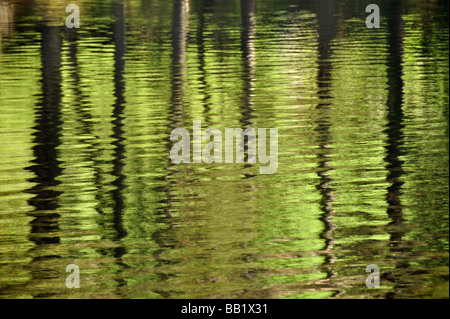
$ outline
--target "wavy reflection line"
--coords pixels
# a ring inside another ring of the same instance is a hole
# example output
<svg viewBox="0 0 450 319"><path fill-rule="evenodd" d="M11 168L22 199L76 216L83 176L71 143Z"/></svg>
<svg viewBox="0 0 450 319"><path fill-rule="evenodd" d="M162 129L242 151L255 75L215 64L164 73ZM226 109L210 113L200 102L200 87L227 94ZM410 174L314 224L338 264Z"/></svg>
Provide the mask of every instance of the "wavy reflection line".
<svg viewBox="0 0 450 319"><path fill-rule="evenodd" d="M241 124L246 128L252 124L253 112L255 81L256 60L255 51L255 39L256 31L255 10L256 0L241 0L241 18L242 22L241 41L241 46L243 69L243 74L242 76L244 85L243 90L244 95L243 97L241 114L242 112Z"/></svg>
<svg viewBox="0 0 450 319"><path fill-rule="evenodd" d="M186 75L186 62L187 40L189 25L189 0L174 0L173 5L172 28L172 35L171 90L171 97L168 115L169 123L169 130L180 127L184 127L185 121L188 116L185 107L184 97L185 93ZM177 171L169 159L166 170L167 174L162 179L163 183L166 184L163 188L165 194L163 214L159 221L167 226L166 227L153 233L151 237L159 247L153 254L154 259L162 266L171 262L160 255L167 250L174 248L176 240L173 233L176 228L172 220L174 207L175 197L173 189L177 182L173 180L173 176ZM155 266L155 272L159 278L159 285L163 281L169 279L171 275L158 270L158 266ZM165 298L170 298L172 294L171 290L157 288L152 291L158 294ZM166 143L168 147L167 152L169 155L172 142L167 138Z"/></svg>
<svg viewBox="0 0 450 319"><path fill-rule="evenodd" d="M59 206L57 200L61 192L56 188L61 182L57 179L61 174L60 162L58 158L58 147L61 143L60 138L61 122L61 101L62 97L61 80L61 47L62 43L60 34L61 30L59 26L50 26L44 23L41 27L41 47L42 95L37 109L33 152L35 158L34 163L29 169L36 177L29 181L35 184L28 192L36 195L27 202L36 209L28 214L34 218L30 223L31 229L29 238L35 245L31 250L35 256L30 263L31 271L31 284L43 279L43 273L46 278L57 278L58 274L46 268L40 269L34 265L43 259L61 258L54 254L51 245L59 243L61 238L56 233L59 229L58 219L60 215L57 211ZM55 294L48 292L32 293L34 298L47 297Z"/></svg>
<svg viewBox="0 0 450 319"><path fill-rule="evenodd" d="M113 8L115 20L112 26L114 45L114 92L115 102L113 106L113 122L112 133L114 149L114 156L112 173L116 178L112 184L116 187L112 193L112 198L114 203L113 212L113 223L116 234L115 240L119 245L114 248L114 256L116 264L120 266L120 270L116 274L117 289L126 285L126 281L122 278L120 278L120 274L124 269L129 267L121 260L127 251L124 245L119 242L128 234L123 225L124 202L123 191L125 188L125 176L123 172L125 156L124 117L125 106L126 102L124 97L125 91L125 78L124 80L125 68L126 36L125 15L126 6L125 1L114 3Z"/></svg>
<svg viewBox="0 0 450 319"><path fill-rule="evenodd" d="M189 0L175 0L173 4L172 42L172 63L171 67L172 75L172 84L170 111L172 115L170 119L172 128L183 126L186 115L184 101L186 81L186 67L187 41L189 25Z"/></svg>
<svg viewBox="0 0 450 319"><path fill-rule="evenodd" d="M405 232L402 227L403 222L403 218L401 198L401 189L404 182L400 179L404 173L403 162L400 157L405 153L402 147L404 143L403 122L404 118L403 109L403 89L404 85L402 77L403 71L402 61L403 59L403 48L404 26L402 15L402 0L395 0L390 3L387 18L388 38L387 77L388 83L387 112L387 126L384 132L387 137L385 149L386 149L386 155L385 160L388 173L386 179L389 184L386 195L387 209L387 214L392 221L388 224L390 237L390 250L392 253L403 251L401 244ZM397 291L395 288L394 291L386 294L386 298L394 298ZM395 283L395 275L388 274L387 279L391 278ZM405 267L401 263L396 265L396 269Z"/></svg>
<svg viewBox="0 0 450 319"><path fill-rule="evenodd" d="M242 87L243 96L241 102L241 117L240 121L243 129L250 127L252 123L254 108L253 106L254 102L255 76L256 65L255 44L256 27L255 12L256 0L241 0L241 23L242 25L241 34L242 70L243 89ZM248 162L248 146L249 140L246 136L244 143L244 155L245 169L254 166ZM246 179L254 177L254 174L246 173L244 178ZM252 187L256 187L253 184Z"/></svg>
<svg viewBox="0 0 450 319"><path fill-rule="evenodd" d="M322 250L326 255L323 265L327 273L327 280L336 276L336 272L329 266L337 259L332 252L336 240L333 236L333 231L337 228L332 219L335 214L333 203L335 197L333 188L331 186L332 178L328 173L333 170L330 159L332 138L330 131L332 124L330 120L329 112L332 96L331 92L332 66L330 59L332 52L332 41L335 35L335 19L336 5L335 0L323 0L317 3L318 37L318 75L317 79L319 103L316 108L318 112L318 118L316 124L317 140L319 148L318 161L318 170L319 182L317 188L321 195L321 199L320 204L322 212L320 219L323 223L325 228L319 236L326 242ZM340 294L342 292L335 292L334 297Z"/></svg>
<svg viewBox="0 0 450 319"><path fill-rule="evenodd" d="M197 39L199 62L199 66L200 76L199 80L202 85L202 92L204 96L202 101L204 109L204 112L203 112L206 123L210 123L210 117L209 113L211 109L210 103L211 97L211 86L207 80L206 62L205 31L205 16L210 14L212 11L212 7L211 0L202 0L201 2L199 16L199 21L197 33Z"/></svg>
<svg viewBox="0 0 450 319"><path fill-rule="evenodd" d="M89 152L88 161L93 164L90 165L94 173L94 184L96 189L95 196L96 204L94 208L99 215L104 215L103 209L112 203L105 198L110 194L108 189L105 188L102 182L103 173L101 167L101 159L102 141L101 137L96 134L93 117L89 109L86 109L87 95L83 92L82 88L80 63L78 57L78 36L77 29L66 29L66 36L68 44L68 50L67 55L70 68L71 88L74 94L73 109L78 116L77 121L79 125L75 128L74 135L96 137L93 139L90 138L81 140L90 149L85 149ZM101 218L97 223L102 229L100 242L111 238L108 238L110 223ZM113 249L105 248L97 248L98 252L106 258L117 256L117 252L114 247ZM125 285L120 279L116 279L119 287ZM122 268L127 266L119 261L115 263ZM113 189L113 193L117 191L117 189ZM119 235L115 234L116 238Z"/></svg>

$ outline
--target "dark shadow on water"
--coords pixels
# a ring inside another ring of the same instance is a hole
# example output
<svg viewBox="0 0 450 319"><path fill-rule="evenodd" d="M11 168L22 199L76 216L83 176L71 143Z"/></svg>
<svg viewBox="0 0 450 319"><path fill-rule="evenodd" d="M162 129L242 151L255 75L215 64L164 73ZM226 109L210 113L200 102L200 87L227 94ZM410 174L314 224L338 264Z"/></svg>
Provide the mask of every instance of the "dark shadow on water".
<svg viewBox="0 0 450 319"><path fill-rule="evenodd" d="M334 262L336 258L332 252L334 246L335 240L333 236L333 232L336 227L331 219L335 213L333 206L334 196L334 191L331 185L332 179L329 173L333 168L330 159L332 139L330 131L331 125L329 110L332 105L331 82L332 78L331 73L333 65L331 61L332 49L332 41L335 36L335 30L336 24L335 20L336 4L334 0L325 0L317 3L318 35L318 76L317 81L319 102L316 108L317 112L317 119L315 124L319 149L318 160L318 170L319 182L317 188L321 195L321 199L320 204L322 212L320 219L323 223L325 227L320 236L325 242L324 248L321 250L325 252L325 259L323 267L327 274L327 280L337 275L330 265ZM338 291L333 297L340 293Z"/></svg>
<svg viewBox="0 0 450 319"><path fill-rule="evenodd" d="M58 221L59 217L57 197L62 193L56 189L60 183L57 179L61 174L60 162L58 158L58 147L61 143L60 139L61 121L61 41L61 27L42 24L41 29L41 47L42 95L36 109L36 119L34 145L33 149L34 157L33 165L29 169L36 177L29 181L36 185L27 192L36 195L27 202L36 209L28 214L33 217L29 238L35 245L29 252L36 257L30 262L31 272L31 281L38 281L43 279L43 274L47 278L54 278L58 277L57 273L47 269L40 269L39 260L61 257L52 253L51 245L60 243L60 238L56 233L59 229ZM48 293L41 295L37 293L32 296L36 298L47 297L54 294Z"/></svg>
<svg viewBox="0 0 450 319"><path fill-rule="evenodd" d="M126 101L124 96L125 92L125 81L124 77L125 69L126 38L125 15L126 6L124 0L113 4L113 12L115 19L112 27L115 51L114 52L114 92L115 102L113 106L113 132L112 136L114 140L112 144L115 146L112 175L116 177L113 183L116 189L112 192L113 204L113 224L117 235L115 239L119 245L114 249L114 256L116 260L116 264L120 266L118 273L129 267L122 261L122 256L126 255L126 249L124 245L119 242L128 234L123 225L124 201L123 195L125 176L123 172L125 153L124 122L124 113ZM118 276L116 279L119 288L126 285L126 281Z"/></svg>
<svg viewBox="0 0 450 319"><path fill-rule="evenodd" d="M403 218L401 198L401 191L403 182L401 178L404 174L403 163L400 156L405 155L403 148L404 141L403 124L404 118L403 107L403 91L404 83L402 78L403 70L402 64L403 54L403 47L404 25L402 15L402 0L391 1L387 9L388 47L387 69L388 85L387 110L387 124L384 132L387 136L385 149L386 153L385 160L388 173L387 177L387 181L390 185L387 189L386 197L387 207L387 213L391 221L388 225L390 251L393 255L393 259L404 250L402 247L402 241L405 231L402 227L403 222ZM387 294L385 298L394 298L397 290L395 287L394 291ZM388 274L387 278L395 281L395 269L393 274ZM402 261L396 264L396 269L405 267Z"/></svg>

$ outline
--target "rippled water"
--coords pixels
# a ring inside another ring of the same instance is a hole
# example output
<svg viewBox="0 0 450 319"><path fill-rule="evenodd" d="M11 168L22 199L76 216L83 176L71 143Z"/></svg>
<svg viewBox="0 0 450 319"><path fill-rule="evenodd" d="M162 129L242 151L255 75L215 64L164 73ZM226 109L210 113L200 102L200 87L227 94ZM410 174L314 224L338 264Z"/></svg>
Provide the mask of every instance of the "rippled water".
<svg viewBox="0 0 450 319"><path fill-rule="evenodd" d="M81 12L81 29L65 28L65 6L73 1L0 1L0 298L448 298L449 91L448 1L372 1L381 7L381 28L369 30L365 25L367 1L180 0L78 1ZM260 175L259 164L173 164L169 158L171 130L179 126L192 130L192 120L201 120L203 128L279 128L279 161L277 174ZM365 284L368 264L377 264L382 274L379 289L368 289ZM80 289L67 289L65 284L67 264L80 266Z"/></svg>

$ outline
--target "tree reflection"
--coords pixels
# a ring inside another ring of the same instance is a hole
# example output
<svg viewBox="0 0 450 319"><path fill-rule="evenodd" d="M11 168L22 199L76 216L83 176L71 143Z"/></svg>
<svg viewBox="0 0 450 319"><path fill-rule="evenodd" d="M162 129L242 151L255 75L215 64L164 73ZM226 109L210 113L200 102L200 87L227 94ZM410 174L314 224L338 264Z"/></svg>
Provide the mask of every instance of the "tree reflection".
<svg viewBox="0 0 450 319"><path fill-rule="evenodd" d="M403 51L403 37L402 0L396 0L391 2L387 15L388 41L387 75L388 79L387 116L388 121L385 131L387 138L385 147L386 151L385 161L388 172L387 180L391 185L387 188L386 201L388 205L387 209L387 213L392 222L389 223L390 243L390 252L397 252L402 251L401 244L405 232L402 227L403 222L402 205L400 196L403 183L402 176L404 174L403 163L401 156L405 154L403 150L404 138L403 130L404 126L403 122L404 116L402 107L403 103L403 87L404 85L402 77L403 71L402 63ZM388 293L388 297L393 297L394 293ZM401 263L395 267L404 267Z"/></svg>
<svg viewBox="0 0 450 319"><path fill-rule="evenodd" d="M37 107L34 146L33 151L35 159L30 169L37 176L30 181L36 184L29 192L36 195L28 201L36 209L29 215L35 218L31 221L31 231L28 239L36 245L32 250L34 257L31 265L43 259L59 258L48 245L60 243L60 238L58 234L59 227L58 220L60 216L58 209L58 196L62 193L56 188L60 183L57 177L61 175L60 163L57 149L60 144L61 116L61 38L60 34L61 28L57 26L50 26L44 23L41 27L41 32L42 94L40 103ZM41 281L42 275L38 267L32 266L32 279ZM47 276L52 276L50 269L45 269ZM38 294L34 297L43 297Z"/></svg>
<svg viewBox="0 0 450 319"><path fill-rule="evenodd" d="M318 63L318 75L317 80L319 104L317 106L318 116L316 126L316 131L318 135L319 152L318 157L318 173L320 181L317 187L321 195L321 209L323 212L321 219L324 224L325 228L321 235L325 242L323 250L326 254L324 265L327 270L327 278L331 278L335 275L335 271L328 265L333 263L336 259L332 252L335 241L333 237L333 232L336 227L332 220L335 211L332 204L334 200L334 192L331 186L332 179L329 173L333 168L330 161L330 157L332 139L330 131L331 123L329 109L332 104L331 84L332 76L331 78L332 64L331 60L332 48L332 41L334 37L335 29L335 19L336 5L334 0L325 0L317 3L318 35L319 48Z"/></svg>

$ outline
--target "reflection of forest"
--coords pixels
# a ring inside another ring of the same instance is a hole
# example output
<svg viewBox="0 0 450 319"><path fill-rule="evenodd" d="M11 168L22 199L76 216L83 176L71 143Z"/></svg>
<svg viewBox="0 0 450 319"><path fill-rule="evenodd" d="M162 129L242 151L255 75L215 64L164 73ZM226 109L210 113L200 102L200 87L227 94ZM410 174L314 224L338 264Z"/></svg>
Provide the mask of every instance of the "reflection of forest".
<svg viewBox="0 0 450 319"><path fill-rule="evenodd" d="M448 50L441 42L449 27L434 16L443 11L439 1L411 1L382 3L382 27L376 31L365 28L365 2L313 1L243 1L173 0L173 7L154 1L102 2L80 1L83 28L69 31L62 27L66 1L45 1L21 2L23 8L8 1L1 1L0 69L6 69L19 58L29 66L29 76L16 75L28 89L19 86L0 88L1 100L19 96L24 101L21 122L5 121L4 131L26 128L33 133L16 141L24 160L18 164L25 181L18 190L29 194L14 202L21 226L5 230L22 238L19 248L28 259L18 273L27 292L38 290L33 296L48 296L63 291L58 282L66 264L75 263L85 270L85 288L79 295L149 297L335 297L366 294L375 297L400 297L415 293L431 293L432 278L442 278L449 236L442 224L445 218L448 164L448 145L442 138L449 112L441 106L448 96ZM195 118L209 127L278 127L280 132L279 171L273 176L258 176L258 168L248 165L172 165L169 160L170 143L168 136L173 127L186 126ZM360 289L365 281L365 265L377 263L384 273L380 292ZM434 124L428 129L439 138L426 144L414 128L423 128L431 113ZM21 25L32 13L43 18L39 30ZM417 64L419 47L430 61ZM14 33L29 32L20 42L14 43ZM433 74L430 81L417 80L423 74ZM42 274L49 267L56 270L43 279ZM409 279L415 274L430 284ZM7 165L8 156L0 160L0 168ZM12 52L23 47L25 56ZM415 258L418 249L424 260Z"/></svg>

